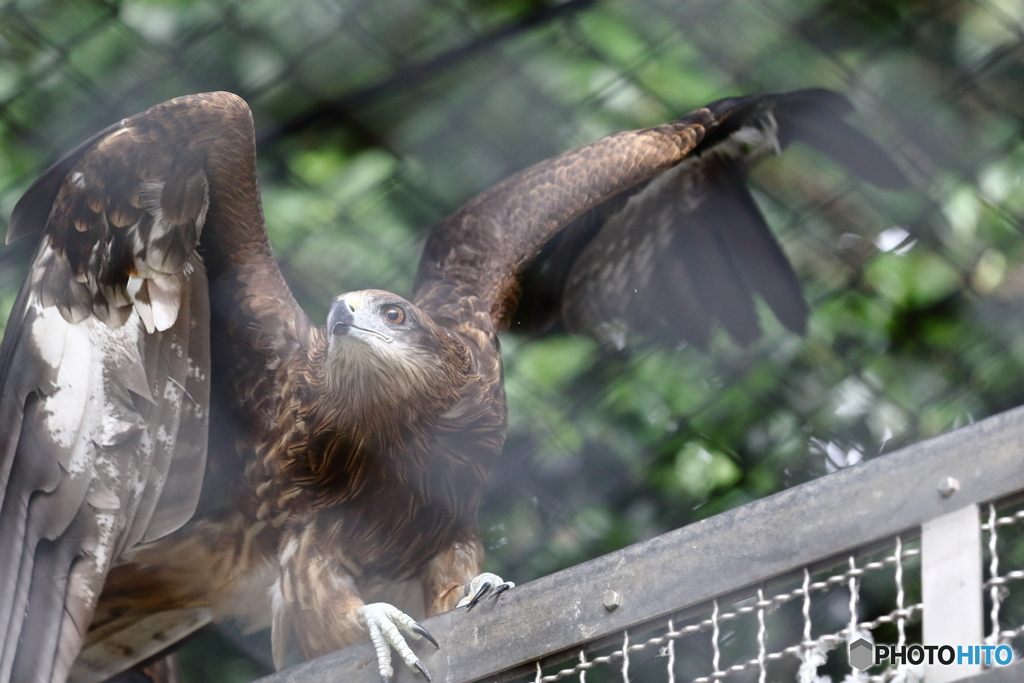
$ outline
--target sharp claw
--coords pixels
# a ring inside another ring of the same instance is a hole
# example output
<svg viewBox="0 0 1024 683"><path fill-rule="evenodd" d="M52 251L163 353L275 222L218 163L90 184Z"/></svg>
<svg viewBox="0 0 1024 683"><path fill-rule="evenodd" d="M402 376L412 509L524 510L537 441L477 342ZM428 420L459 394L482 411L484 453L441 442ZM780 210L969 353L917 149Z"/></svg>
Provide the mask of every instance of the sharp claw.
<svg viewBox="0 0 1024 683"><path fill-rule="evenodd" d="M488 580L482 583L480 588L471 601L466 605L467 611L471 610L487 593L491 589L492 585Z"/></svg>
<svg viewBox="0 0 1024 683"><path fill-rule="evenodd" d="M439 648L439 645L435 638L420 624L416 623L411 629L418 634L426 639L437 648Z"/></svg>
<svg viewBox="0 0 1024 683"><path fill-rule="evenodd" d="M496 587L492 596L495 600L499 595L510 588L510 587L507 583L503 583Z"/></svg>
<svg viewBox="0 0 1024 683"><path fill-rule="evenodd" d="M393 647L407 666L422 673L429 683L430 677L410 648L402 631L417 638L425 637L437 647L437 642L424 628L407 615L392 605L384 603L373 603L359 608L359 615L365 623L377 654L379 671L382 683L391 683L393 672L391 664Z"/></svg>

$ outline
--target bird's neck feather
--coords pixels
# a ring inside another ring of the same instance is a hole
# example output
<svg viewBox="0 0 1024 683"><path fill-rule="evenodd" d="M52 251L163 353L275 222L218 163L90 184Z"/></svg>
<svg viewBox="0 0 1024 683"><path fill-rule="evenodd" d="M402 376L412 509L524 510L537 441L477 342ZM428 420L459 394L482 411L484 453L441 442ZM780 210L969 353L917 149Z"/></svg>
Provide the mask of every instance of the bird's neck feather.
<svg viewBox="0 0 1024 683"><path fill-rule="evenodd" d="M386 441L389 435L396 435L408 428L437 419L457 401L469 375L464 348L442 346L441 353L397 354L386 357L365 343L352 340L327 354L323 378L327 405L336 411L339 428L354 428L372 439L381 434Z"/></svg>

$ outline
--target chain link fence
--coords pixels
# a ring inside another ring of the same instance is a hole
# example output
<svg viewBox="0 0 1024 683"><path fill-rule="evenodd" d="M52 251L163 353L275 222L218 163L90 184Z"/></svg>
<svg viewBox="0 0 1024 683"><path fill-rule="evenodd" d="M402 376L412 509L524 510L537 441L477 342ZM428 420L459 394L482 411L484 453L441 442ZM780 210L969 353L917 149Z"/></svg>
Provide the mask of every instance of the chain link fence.
<svg viewBox="0 0 1024 683"><path fill-rule="evenodd" d="M259 140L261 184L274 247L296 296L315 320L338 292L377 286L408 294L425 229L479 191L527 165L612 131L660 123L723 95L822 86L842 91L858 106L855 125L885 146L913 182L912 190L893 194L860 184L813 152L796 147L756 168L751 179L757 199L801 278L813 312L808 336L795 337L764 313L765 339L744 349L719 333L706 350L640 348L614 354L580 338L504 336L511 433L481 516L492 569L521 583L1024 403L1024 244L1023 240L1024 6L1015 0L567 0L397 0L75 1L35 0L0 5L0 221L5 221L19 195L44 167L97 129L162 100L190 92L221 89L241 94L254 109ZM32 245L17 243L0 252L0 321L6 316L26 267Z"/></svg>

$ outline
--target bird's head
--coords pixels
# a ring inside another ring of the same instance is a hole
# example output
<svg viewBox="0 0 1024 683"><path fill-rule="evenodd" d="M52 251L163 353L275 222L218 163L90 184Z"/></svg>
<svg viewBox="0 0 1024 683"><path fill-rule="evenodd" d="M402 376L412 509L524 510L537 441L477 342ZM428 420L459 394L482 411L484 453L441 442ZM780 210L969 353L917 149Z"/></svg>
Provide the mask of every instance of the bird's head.
<svg viewBox="0 0 1024 683"><path fill-rule="evenodd" d="M442 400L453 395L467 380L469 360L464 344L415 305L394 293L378 290L361 290L340 295L334 300L327 318L328 347L326 381L329 387L349 397L357 395L359 400L378 398L394 401L407 401L414 398Z"/></svg>

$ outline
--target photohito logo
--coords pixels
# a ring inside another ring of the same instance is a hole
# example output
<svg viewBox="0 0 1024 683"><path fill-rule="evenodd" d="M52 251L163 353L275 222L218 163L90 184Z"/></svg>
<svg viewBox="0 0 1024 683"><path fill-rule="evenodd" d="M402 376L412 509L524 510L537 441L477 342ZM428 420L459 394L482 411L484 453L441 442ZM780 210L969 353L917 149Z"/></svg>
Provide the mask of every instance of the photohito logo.
<svg viewBox="0 0 1024 683"><path fill-rule="evenodd" d="M893 665L906 664L917 665L921 664L1006 666L1013 661L1013 650L1007 645L970 645L966 646L936 645L912 645L900 647L889 645L874 645L862 637L849 645L849 661L852 667L863 670L887 660Z"/></svg>

